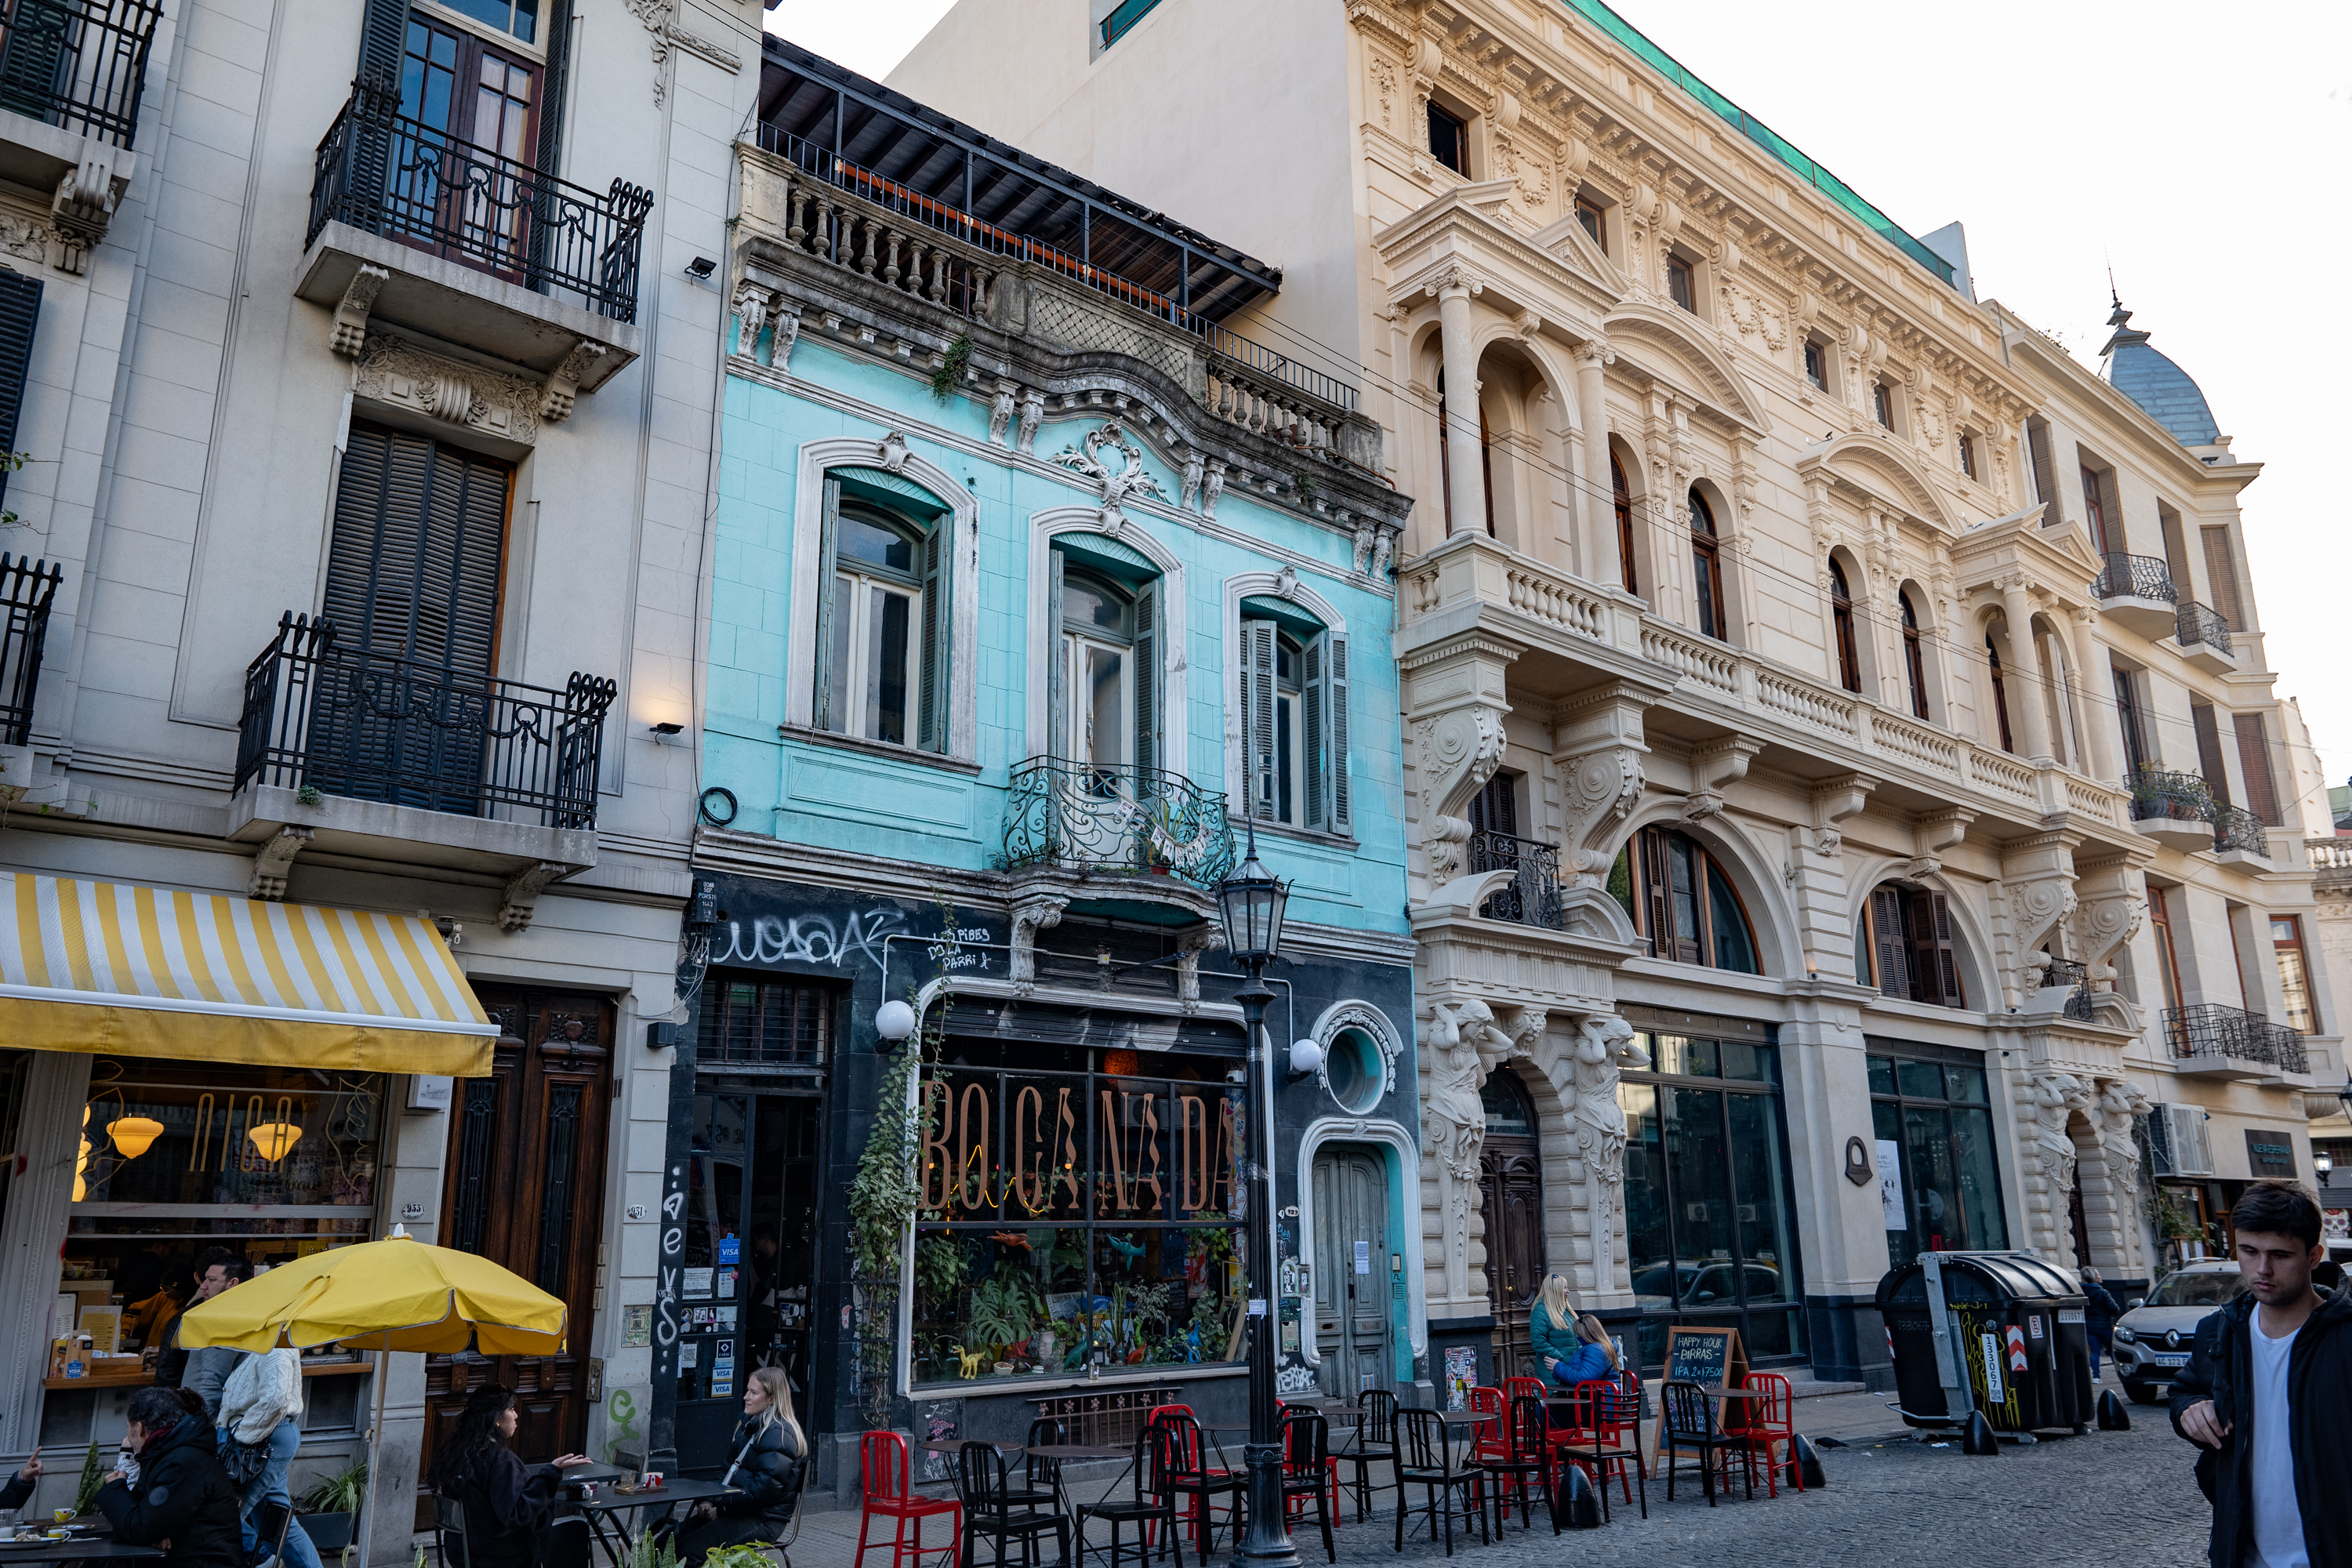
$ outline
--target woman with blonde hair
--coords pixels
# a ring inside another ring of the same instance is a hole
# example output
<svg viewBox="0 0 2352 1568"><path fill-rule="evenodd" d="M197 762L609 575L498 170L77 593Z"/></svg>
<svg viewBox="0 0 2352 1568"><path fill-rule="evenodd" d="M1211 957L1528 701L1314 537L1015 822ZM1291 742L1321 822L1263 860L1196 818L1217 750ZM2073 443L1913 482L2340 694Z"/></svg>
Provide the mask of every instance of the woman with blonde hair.
<svg viewBox="0 0 2352 1568"><path fill-rule="evenodd" d="M1529 1315L1529 1344L1549 1381L1566 1385L1609 1377L1618 1369L1619 1362L1613 1341L1597 1319L1576 1309L1565 1276L1556 1271L1549 1273L1543 1284L1540 1302Z"/></svg>
<svg viewBox="0 0 2352 1568"><path fill-rule="evenodd" d="M810 1448L793 1413L790 1382L782 1367L765 1366L753 1369L745 1381L742 1418L730 1444L734 1455L723 1482L739 1489L715 1503L698 1504L678 1541L678 1560L686 1567L699 1563L713 1547L776 1541L791 1522L801 1491Z"/></svg>

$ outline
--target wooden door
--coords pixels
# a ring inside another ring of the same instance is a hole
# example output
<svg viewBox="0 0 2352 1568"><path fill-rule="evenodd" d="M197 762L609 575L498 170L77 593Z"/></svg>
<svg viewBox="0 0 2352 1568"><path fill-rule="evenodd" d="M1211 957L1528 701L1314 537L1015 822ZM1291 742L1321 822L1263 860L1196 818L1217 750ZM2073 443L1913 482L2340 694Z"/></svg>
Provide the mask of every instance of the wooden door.
<svg viewBox="0 0 2352 1568"><path fill-rule="evenodd" d="M452 1113L440 1244L487 1258L565 1300L568 1310L566 1351L551 1357L428 1358L425 1424L416 1505L416 1529L431 1528L433 1509L423 1479L437 1443L453 1436L468 1394L494 1382L517 1391L520 1421L513 1447L527 1464L583 1448L588 1413L588 1360L602 1224L603 1171L614 1025L613 1005L603 997L478 986L477 995L500 1031L490 1078L459 1080Z"/></svg>
<svg viewBox="0 0 2352 1568"><path fill-rule="evenodd" d="M1318 1152L1312 1173L1316 1226L1314 1327L1325 1392L1349 1401L1364 1389L1391 1386L1389 1258L1386 1237L1387 1192L1384 1163L1377 1152L1358 1148L1333 1145Z"/></svg>

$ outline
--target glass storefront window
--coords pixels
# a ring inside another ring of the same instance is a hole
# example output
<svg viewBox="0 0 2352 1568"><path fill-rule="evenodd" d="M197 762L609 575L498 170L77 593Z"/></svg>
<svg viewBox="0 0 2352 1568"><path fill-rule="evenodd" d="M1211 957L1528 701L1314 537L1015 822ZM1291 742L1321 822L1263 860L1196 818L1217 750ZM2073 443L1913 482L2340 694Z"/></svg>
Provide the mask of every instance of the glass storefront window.
<svg viewBox="0 0 2352 1568"><path fill-rule="evenodd" d="M1774 1046L1661 1034L1644 1037L1654 1070L1624 1075L1618 1094L1628 1122L1625 1200L1632 1288L1644 1317L1637 1328L1640 1360L1657 1363L1669 1324L1724 1323L1738 1327L1751 1358L1802 1354L1801 1289L1787 1194Z"/></svg>
<svg viewBox="0 0 2352 1568"><path fill-rule="evenodd" d="M1875 1138L1897 1148L1906 1226L1888 1226L1890 1267L1901 1268L1927 1250L1998 1250L2009 1245L2000 1191L1994 1135L1984 1069L1979 1065L1906 1059L1875 1055L1868 1058Z"/></svg>
<svg viewBox="0 0 2352 1568"><path fill-rule="evenodd" d="M1089 1363L1112 1368L1234 1361L1242 1352L1244 1101L1241 1086L1216 1076L1150 1078L1097 1071L1038 1071L946 1065L929 1069L919 1088L926 1113L914 1269L913 1359L917 1384L956 1384L998 1377L1076 1374Z"/></svg>

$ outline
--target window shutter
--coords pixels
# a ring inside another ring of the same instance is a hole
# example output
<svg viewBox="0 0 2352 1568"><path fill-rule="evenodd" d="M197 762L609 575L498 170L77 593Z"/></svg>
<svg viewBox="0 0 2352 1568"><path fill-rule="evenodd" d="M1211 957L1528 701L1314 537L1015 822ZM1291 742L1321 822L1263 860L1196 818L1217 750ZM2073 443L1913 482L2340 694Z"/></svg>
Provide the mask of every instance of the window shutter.
<svg viewBox="0 0 2352 1568"><path fill-rule="evenodd" d="M1164 583L1154 577L1137 590L1135 605L1135 634L1133 646L1136 734L1134 755L1140 784L1140 772L1167 766L1160 735L1164 725L1160 612Z"/></svg>
<svg viewBox="0 0 2352 1568"><path fill-rule="evenodd" d="M1940 990L1940 969L1937 961L1934 895L1927 891L1906 889L1902 892L1903 916L1902 932L1909 966L1910 995L1913 1000L1932 1005L1944 1002Z"/></svg>
<svg viewBox="0 0 2352 1568"><path fill-rule="evenodd" d="M1048 755L1056 760L1069 760L1070 751L1068 732L1067 655L1063 629L1064 607L1065 556L1061 551L1048 548L1046 626L1047 633Z"/></svg>
<svg viewBox="0 0 2352 1568"><path fill-rule="evenodd" d="M952 568L956 521L951 512L936 518L925 545L922 587L919 749L942 753L949 750L949 714L950 692L950 648Z"/></svg>
<svg viewBox="0 0 2352 1568"><path fill-rule="evenodd" d="M2248 629L2242 611L2234 552L2228 526L2203 527L2200 531L2210 592L2214 601L2210 607L2221 616L2233 632Z"/></svg>
<svg viewBox="0 0 2352 1568"><path fill-rule="evenodd" d="M1243 795L1244 814L1271 820L1274 806L1265 786L1276 752L1276 625L1269 620L1244 620L1241 625L1243 661L1242 684Z"/></svg>
<svg viewBox="0 0 2352 1568"><path fill-rule="evenodd" d="M2212 799L2218 805L2226 806L2231 805L2214 710L2207 704L2192 704L2191 711L2200 760L2200 768Z"/></svg>
<svg viewBox="0 0 2352 1568"><path fill-rule="evenodd" d="M1330 792L1326 818L1327 827L1336 833L1351 833L1351 795L1349 721L1350 701L1350 656L1347 631L1334 627L1324 633L1326 701L1324 713L1325 735L1324 754Z"/></svg>
<svg viewBox="0 0 2352 1568"><path fill-rule="evenodd" d="M2232 715L2244 784L2248 797L2247 808L2265 826L2283 826L2270 749L2263 720L2259 712Z"/></svg>
<svg viewBox="0 0 2352 1568"><path fill-rule="evenodd" d="M1956 950L1947 897L1939 893L1930 893L1929 900L1938 999L1946 1006L1963 1007L1967 1003L1958 969Z"/></svg>
<svg viewBox="0 0 2352 1568"><path fill-rule="evenodd" d="M836 717L831 712L833 679L834 621L836 614L847 615L849 606L835 605L835 595L837 557L837 526L841 490L839 479L827 476L824 484L819 547L816 619L812 663L814 679L813 726L820 731L835 729Z"/></svg>
<svg viewBox="0 0 2352 1568"><path fill-rule="evenodd" d="M1652 957L1675 959L1676 951L1667 881L1666 851L1663 835L1655 829L1643 829L1636 840L1635 867L1642 884Z"/></svg>
<svg viewBox="0 0 2352 1568"><path fill-rule="evenodd" d="M1870 922L1878 976L1878 989L1883 995L1910 998L1914 994L1907 952L1904 941L1902 895L1900 889L1882 888L1873 890L1870 902Z"/></svg>
<svg viewBox="0 0 2352 1568"><path fill-rule="evenodd" d="M1303 805L1302 821L1310 829L1322 829L1327 823L1328 739L1324 727L1328 698L1325 684L1326 649L1320 635L1306 641L1302 647L1301 717Z"/></svg>
<svg viewBox="0 0 2352 1568"><path fill-rule="evenodd" d="M14 453L42 289L42 281L0 268L0 454ZM5 467L0 467L0 502L5 502L8 475Z"/></svg>
<svg viewBox="0 0 2352 1568"><path fill-rule="evenodd" d="M2038 417L2028 420L2028 444L2037 499L2049 504L2042 521L2042 527L2054 526L2063 517L2058 507L2058 492L2055 478L2055 464L2048 425Z"/></svg>

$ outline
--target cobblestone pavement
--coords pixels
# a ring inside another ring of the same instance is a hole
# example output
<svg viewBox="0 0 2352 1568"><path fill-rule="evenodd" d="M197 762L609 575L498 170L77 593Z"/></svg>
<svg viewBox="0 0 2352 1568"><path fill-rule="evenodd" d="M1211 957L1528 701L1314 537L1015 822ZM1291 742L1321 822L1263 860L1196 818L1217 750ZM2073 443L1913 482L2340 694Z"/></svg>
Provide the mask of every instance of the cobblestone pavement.
<svg viewBox="0 0 2352 1568"><path fill-rule="evenodd" d="M1675 1501L1666 1503L1663 1478L1652 1480L1648 1520L1614 1499L1614 1521L1600 1530L1553 1535L1539 1503L1526 1531L1514 1515L1502 1539L1484 1547L1456 1523L1455 1558L1481 1568L1582 1561L1654 1568L1723 1568L1724 1564L1969 1568L2050 1568L2075 1564L2129 1564L2133 1568L2191 1568L2203 1563L2209 1512L2191 1479L2191 1450L2173 1435L2159 1407L2132 1407L2133 1431L2047 1438L2029 1447L2003 1444L1997 1458L1966 1458L1956 1444L1937 1449L1912 1437L1879 1395L1858 1394L1800 1402L1799 1429L1848 1445L1822 1450L1827 1487L1769 1500L1760 1483L1754 1502L1745 1501L1736 1476L1731 1495L1709 1510L1693 1476L1677 1479ZM1355 1524L1351 1500L1342 1500L1347 1521L1336 1533L1341 1562L1434 1563L1445 1560L1423 1526L1400 1557L1393 1552L1393 1514ZM805 1515L791 1557L795 1568L851 1568L858 1515L853 1510ZM1295 1535L1305 1568L1326 1561L1312 1521ZM883 1554L867 1553L867 1568L888 1568L888 1525L877 1521ZM1223 1541L1212 1568L1234 1562Z"/></svg>

